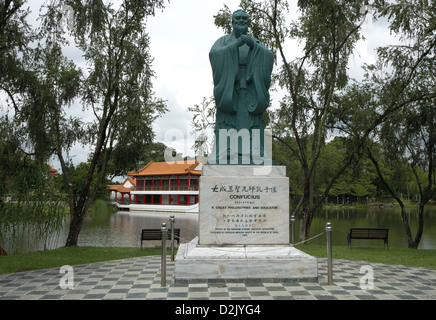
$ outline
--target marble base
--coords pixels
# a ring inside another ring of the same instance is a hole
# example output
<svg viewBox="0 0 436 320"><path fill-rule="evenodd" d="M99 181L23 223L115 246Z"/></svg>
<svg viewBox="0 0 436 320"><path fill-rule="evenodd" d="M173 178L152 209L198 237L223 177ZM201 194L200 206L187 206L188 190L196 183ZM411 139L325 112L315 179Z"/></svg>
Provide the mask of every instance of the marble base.
<svg viewBox="0 0 436 320"><path fill-rule="evenodd" d="M314 282L318 281L318 268L317 259L291 246L276 246L272 245L258 246L202 246L198 245L198 237L189 243L180 245L175 261L175 280L234 279L261 279L290 280L310 282Z"/></svg>

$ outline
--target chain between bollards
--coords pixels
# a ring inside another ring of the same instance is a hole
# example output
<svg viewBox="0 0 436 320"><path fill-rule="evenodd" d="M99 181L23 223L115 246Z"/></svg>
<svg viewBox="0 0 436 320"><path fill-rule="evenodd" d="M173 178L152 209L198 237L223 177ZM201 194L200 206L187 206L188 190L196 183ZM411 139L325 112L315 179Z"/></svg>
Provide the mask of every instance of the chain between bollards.
<svg viewBox="0 0 436 320"><path fill-rule="evenodd" d="M330 222L329 221L326 225L327 243L327 257L328 285L333 285L333 281L332 254L332 238L331 240L332 234L331 236L332 230L332 226Z"/></svg>
<svg viewBox="0 0 436 320"><path fill-rule="evenodd" d="M167 233L168 231L166 223L162 223L162 229L161 227L162 235L162 248L161 267L161 287L166 287L166 247Z"/></svg>

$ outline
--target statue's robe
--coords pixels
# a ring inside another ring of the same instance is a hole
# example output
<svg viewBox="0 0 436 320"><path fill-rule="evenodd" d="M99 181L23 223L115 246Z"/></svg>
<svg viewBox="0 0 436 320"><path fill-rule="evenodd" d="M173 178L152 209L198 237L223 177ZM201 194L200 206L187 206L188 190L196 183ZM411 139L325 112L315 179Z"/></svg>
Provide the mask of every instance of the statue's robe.
<svg viewBox="0 0 436 320"><path fill-rule="evenodd" d="M238 156L241 163L241 157L245 159L249 158L251 163L253 150L259 156L263 157L265 153L263 146L264 122L264 113L270 102L269 88L271 83L271 76L274 58L272 52L256 39L254 47L250 48L245 44L238 48L236 44L237 38L232 34L222 37L216 41L211 50L209 56L213 72L214 94L217 110L216 114L215 137L214 153L211 158L220 159L220 164ZM226 148L219 149L219 129L234 129L243 136L242 131L248 130L250 137L250 146L243 146L239 143L237 154L231 154L229 143ZM261 141L252 144L252 134L254 129L259 129ZM246 149L250 149L250 155L246 154Z"/></svg>

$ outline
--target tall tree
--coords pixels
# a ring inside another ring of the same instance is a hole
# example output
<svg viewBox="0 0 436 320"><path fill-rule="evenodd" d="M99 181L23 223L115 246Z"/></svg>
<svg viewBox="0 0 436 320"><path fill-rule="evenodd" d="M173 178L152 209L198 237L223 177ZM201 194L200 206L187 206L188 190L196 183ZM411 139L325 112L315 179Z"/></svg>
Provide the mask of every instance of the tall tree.
<svg viewBox="0 0 436 320"><path fill-rule="evenodd" d="M35 33L27 22L29 10L25 8L26 1L20 0L6 0L0 2L0 90L2 97L6 97L0 116L0 136L2 141L0 151L2 166L0 196L7 192L10 196L13 192L17 197L21 190L20 185L35 185L32 179L33 174L26 174L22 172L32 170L41 171L41 167L45 165L41 161L41 153L27 141L27 133L31 128L30 124L22 124L23 115L30 112L27 103L30 95L36 90L37 78L32 69L36 49L31 47L31 43L37 38ZM21 184L14 184L14 176L21 179Z"/></svg>
<svg viewBox="0 0 436 320"><path fill-rule="evenodd" d="M274 137L288 147L299 162L304 176L303 191L300 202L293 213L301 215L300 240L307 239L314 212L321 202L314 202L314 182L317 163L328 132L327 122L333 102L335 94L346 86L348 81L347 64L355 43L360 38L359 31L362 18L360 2L328 0L297 1L300 14L298 20L289 24L287 17L289 9L288 0L267 0L261 1L243 0L240 5L251 16L253 36L267 44L276 54L279 65L279 72L276 78L278 84L286 93L277 112L273 114ZM294 59L287 51L286 42L292 39L296 39L303 44L302 56ZM223 9L216 19L216 24L226 28L225 20L230 14ZM286 137L294 137L295 145L286 142Z"/></svg>
<svg viewBox="0 0 436 320"><path fill-rule="evenodd" d="M436 96L435 98L411 104L401 112L390 116L388 121L383 125L379 133L380 140L383 145L384 155L378 155L369 146L367 152L369 157L373 163L382 182L400 205L402 221L404 226L409 248L417 248L421 240L424 227L424 212L426 204L436 195L436 184L435 177L436 165L436 121L434 116L435 110ZM418 206L418 227L415 236L413 236L410 226L408 215L402 198L396 190L392 182L387 178L380 165L380 158L385 159L405 160L408 165L403 172L404 173L410 170L418 188L419 197Z"/></svg>
<svg viewBox="0 0 436 320"><path fill-rule="evenodd" d="M163 0L145 1L122 1L118 8L114 10L114 3L98 0L81 1L77 0L73 1L53 0L47 5L42 28L47 40L47 47L56 47L67 38L60 27L67 9L72 20L67 23L75 27L68 29L78 48L82 51L88 67L86 75L81 78L80 95L84 110L89 110L94 116L94 120L81 123L83 135L79 136L62 117L53 117L52 125L55 129L55 150L61 164L64 177L69 188L70 226L66 246L76 246L86 212L99 183L104 180L108 161L114 148L128 144L133 146L151 142L153 136L151 125L156 116L165 112L164 102L154 99L151 80L153 76L150 57L148 36L145 30L145 23L148 16L153 14L157 8L163 8ZM71 148L73 140L93 146L86 178L80 189L76 190L69 173L68 160L65 156ZM56 106L58 115L66 115L64 105L59 102ZM72 137L72 140L66 141L65 137Z"/></svg>
<svg viewBox="0 0 436 320"><path fill-rule="evenodd" d="M368 131L362 127L362 123L373 122L373 139L381 142L386 154L397 160L407 159L416 181L420 193L418 230L415 237L412 236L407 216L401 199L380 168L377 154L368 147L368 154L375 166L382 181L401 206L402 210L402 218L410 248L417 248L422 235L424 222L423 217L424 206L436 192L434 177L435 155L435 140L434 105L436 100L435 61L436 37L436 5L434 1L405 0L394 3L382 1L376 1L379 16L388 18L390 25L391 32L399 38L401 44L382 47L378 49L379 61L374 65L368 66L365 80L354 93L354 97L361 97L366 96L365 103L356 103L348 111L348 120L342 121L342 125L349 121L348 128L353 127L357 136L365 136ZM359 108L367 110L365 119L355 120L352 116ZM427 172L427 181L423 182L420 178L421 172Z"/></svg>
<svg viewBox="0 0 436 320"><path fill-rule="evenodd" d="M395 3L375 0L373 9L381 16L389 16L391 31L402 36L407 44L379 49L378 53L381 59L378 65L367 67L367 79L360 83L348 81L347 65L355 43L360 37L359 33L369 7L361 2L331 0L327 1L298 1L299 19L289 25L286 21L289 6L286 0L242 0L241 5L252 17L252 34L269 45L276 53L279 72L275 78L279 87L287 93L280 103L278 110L271 115L274 138L284 144L299 163L304 176L301 199L293 213L301 215L300 240L307 239L314 212L321 204L338 178L351 165L359 162L364 153L368 138L374 138L375 132L391 115L413 103L431 98L433 94L429 90L414 94L414 80L419 78L417 70L425 67L433 56L434 46L434 1L402 1ZM343 135L346 150L341 164L324 186L320 196L315 199L315 177L327 134ZM302 45L302 56L293 60L291 55L286 52L288 39L297 39ZM216 17L216 24L228 31L230 11L225 7ZM390 64L381 79L379 67L385 63ZM413 39L420 43L419 50L411 51ZM430 80L435 73L427 67ZM433 89L435 84L426 82ZM419 26L415 31L415 22Z"/></svg>
<svg viewBox="0 0 436 320"><path fill-rule="evenodd" d="M29 14L28 10L24 10L25 0L5 0L0 2L0 90L6 93L12 104L17 109L18 105L15 100L16 93L23 92L27 83L26 81L28 74L25 69L26 59L30 50L29 43L34 39L34 35L26 20Z"/></svg>

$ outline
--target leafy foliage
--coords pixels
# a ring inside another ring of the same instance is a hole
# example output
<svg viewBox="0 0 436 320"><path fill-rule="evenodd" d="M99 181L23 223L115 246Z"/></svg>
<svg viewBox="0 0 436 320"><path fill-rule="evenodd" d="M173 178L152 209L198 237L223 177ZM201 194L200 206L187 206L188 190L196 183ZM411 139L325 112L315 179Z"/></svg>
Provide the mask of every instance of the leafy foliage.
<svg viewBox="0 0 436 320"><path fill-rule="evenodd" d="M106 178L109 160L116 166L123 163L124 167L136 165L153 142L154 136L152 125L155 119L166 111L165 102L155 98L152 89L153 72L151 68L152 59L149 52L149 40L146 31L146 19L158 9L163 9L164 0L142 1L124 1L119 4L98 0L55 0L46 2L41 9L41 28L35 33L26 23L26 12L21 11L24 1L10 1L1 2L0 13L0 61L6 72L1 74L3 84L0 88L8 94L13 110L4 120L9 126L8 134L14 138L17 146L40 163L45 163L50 156L56 155L60 162L69 200L71 223L67 245L75 245L88 207L99 191ZM92 147L88 164L75 168L70 165L69 151L77 144ZM81 52L86 63L86 68L77 66L64 56L64 48L72 45ZM82 103L82 112L78 113L74 107ZM81 184L74 181L81 175Z"/></svg>
<svg viewBox="0 0 436 320"><path fill-rule="evenodd" d="M301 214L300 240L307 238L313 214L326 197L350 196L363 197L390 193L395 190L404 194L419 193L425 201L434 195L434 156L432 107L435 97L435 5L434 1L403 0L394 2L379 0L374 1L370 8L376 19L387 19L392 34L399 40L399 44L377 48L378 60L374 65L364 65L365 76L363 80L349 79L348 63L356 43L362 38L360 30L369 11L369 5L358 1L322 0L298 0L298 11L294 20L290 21L289 2L284 0L241 0L240 5L251 17L251 34L269 46L276 56L277 71L274 77L276 87L285 92L276 109L268 112L274 139L273 157L280 163L286 165L291 179L291 194L301 198L294 210L294 215ZM229 34L231 30L231 12L226 5L215 17L215 24ZM379 157L378 167L374 166L373 156ZM300 56L295 57L295 46L299 46ZM196 115L208 113L197 108ZM427 173L427 182L423 183L422 176Z"/></svg>

